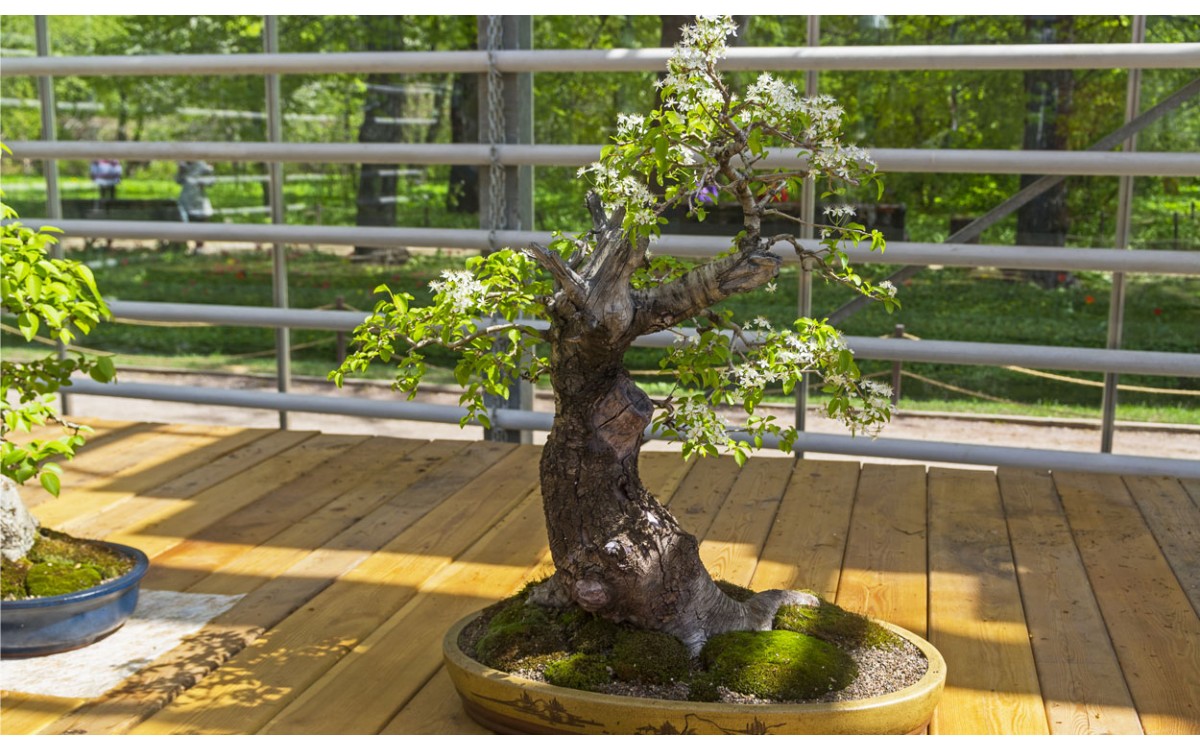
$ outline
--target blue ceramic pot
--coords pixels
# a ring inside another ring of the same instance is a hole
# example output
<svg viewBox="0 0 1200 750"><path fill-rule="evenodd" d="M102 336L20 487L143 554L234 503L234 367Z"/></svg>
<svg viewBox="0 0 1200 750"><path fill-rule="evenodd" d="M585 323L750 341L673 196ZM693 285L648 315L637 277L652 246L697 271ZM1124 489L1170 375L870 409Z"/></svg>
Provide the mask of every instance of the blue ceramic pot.
<svg viewBox="0 0 1200 750"><path fill-rule="evenodd" d="M134 567L129 573L91 588L69 594L0 603L0 657L17 658L46 655L83 647L99 640L120 628L134 611L138 600L140 582L150 565L144 552L128 546L104 542L98 542L133 559Z"/></svg>

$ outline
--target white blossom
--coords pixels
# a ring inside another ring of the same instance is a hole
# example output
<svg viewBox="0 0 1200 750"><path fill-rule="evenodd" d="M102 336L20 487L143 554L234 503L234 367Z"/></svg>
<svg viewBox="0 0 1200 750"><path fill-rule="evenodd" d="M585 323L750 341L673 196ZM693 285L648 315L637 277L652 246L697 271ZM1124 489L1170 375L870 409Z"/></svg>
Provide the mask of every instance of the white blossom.
<svg viewBox="0 0 1200 750"><path fill-rule="evenodd" d="M832 220L839 221L849 218L853 218L856 214L855 209L849 205L840 205L838 206L828 206L823 209L823 213Z"/></svg>
<svg viewBox="0 0 1200 750"><path fill-rule="evenodd" d="M444 269L441 273L443 281L431 281L428 286L437 295L449 300L454 308L460 312L467 312L482 305L486 292L486 287L470 272L466 270L451 271Z"/></svg>

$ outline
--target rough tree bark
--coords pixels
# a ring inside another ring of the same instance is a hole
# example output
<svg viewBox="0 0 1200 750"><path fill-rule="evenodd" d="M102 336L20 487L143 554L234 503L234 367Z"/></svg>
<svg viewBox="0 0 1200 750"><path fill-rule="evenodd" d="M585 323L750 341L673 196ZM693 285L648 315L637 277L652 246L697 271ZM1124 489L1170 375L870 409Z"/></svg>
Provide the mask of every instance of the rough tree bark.
<svg viewBox="0 0 1200 750"><path fill-rule="evenodd" d="M638 457L655 405L635 384L623 364L624 354L637 336L673 325L729 296L761 286L776 276L781 260L758 243L724 259L696 269L670 284L646 291L634 291L628 280L643 260L647 245L633 246L621 229L621 209L609 218L594 195L588 199L599 243L586 261L573 268L549 251L538 251L538 259L552 272L560 288L550 307L551 378L556 398L556 417L541 460L541 483L551 551L557 570L535 595L535 601L551 604L577 603L587 610L613 620L670 633L696 653L709 637L730 630L770 630L776 610L783 604L816 605L812 595L788 591L761 592L744 604L727 597L713 582L699 558L699 544L645 488L638 475Z"/></svg>

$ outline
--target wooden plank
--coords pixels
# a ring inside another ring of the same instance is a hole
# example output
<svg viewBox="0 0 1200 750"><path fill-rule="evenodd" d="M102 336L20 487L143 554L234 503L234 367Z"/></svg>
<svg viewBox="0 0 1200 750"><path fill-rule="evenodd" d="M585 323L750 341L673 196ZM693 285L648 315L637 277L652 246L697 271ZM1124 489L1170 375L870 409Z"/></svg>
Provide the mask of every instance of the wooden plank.
<svg viewBox="0 0 1200 750"><path fill-rule="evenodd" d="M72 490L62 503L56 503L42 511L43 524L80 536L103 538L119 528L122 513L118 508L120 503L140 493L149 492L189 471L208 466L218 458L270 433L264 430L212 427L200 429L191 426L179 432L169 428L179 439L164 442L145 452L142 460L107 477L95 479Z"/></svg>
<svg viewBox="0 0 1200 750"><path fill-rule="evenodd" d="M528 579L530 571L548 552L540 493L534 492L512 514L485 535L455 563L439 571L422 585L421 592L278 714L261 732L269 734L372 734L380 731L442 665L441 640L452 623L500 598L513 594ZM386 689L381 689L380 676L385 675Z"/></svg>
<svg viewBox="0 0 1200 750"><path fill-rule="evenodd" d="M784 491L790 479L794 459L757 456L746 463L700 544L700 558L714 579L722 579L741 586L749 586L761 552L770 530Z"/></svg>
<svg viewBox="0 0 1200 750"><path fill-rule="evenodd" d="M1029 634L1050 731L1054 734L1142 734L1138 717L1053 483L1047 471L1000 468L998 477Z"/></svg>
<svg viewBox="0 0 1200 750"><path fill-rule="evenodd" d="M392 615L429 585L429 579L450 564L485 533L494 537L498 522L536 486L538 448L520 445L495 467L475 479L374 554L356 566L257 641L135 729L133 733L247 733L257 731Z"/></svg>
<svg viewBox="0 0 1200 750"><path fill-rule="evenodd" d="M697 460L683 481L670 497L669 508L682 527L697 537L703 539L718 511L725 501L738 476L739 468L730 455Z"/></svg>
<svg viewBox="0 0 1200 750"><path fill-rule="evenodd" d="M512 451L513 445L485 442L437 441L394 464L387 476L389 489L382 503L369 513L358 503L380 487L366 484L338 501L347 515L338 516L333 506L325 517L332 527L335 521L345 528L321 547L307 553L302 549L289 549L281 540L287 538L292 529L271 540L271 550L291 552L277 560L258 560L255 566L240 568L229 566L237 575L219 572L192 588L206 593L224 593L246 589L245 574L255 574L264 583L194 636L125 682L99 705L90 704L50 729L58 733L113 734L123 732L168 704L175 697L309 601L314 596L377 549L392 541L429 511Z"/></svg>
<svg viewBox="0 0 1200 750"><path fill-rule="evenodd" d="M30 735L39 733L52 723L84 703L84 699L34 695L5 691L0 696L0 735Z"/></svg>
<svg viewBox="0 0 1200 750"><path fill-rule="evenodd" d="M100 537L108 537L119 532L164 519L188 507L199 493L259 464L313 436L315 432L251 431L248 442L242 443L229 452L223 445L214 446L212 454L201 450L201 458L208 458L207 462L111 505L88 524ZM173 473L173 469L167 468L164 473Z"/></svg>
<svg viewBox="0 0 1200 750"><path fill-rule="evenodd" d="M1179 479L1180 483L1189 495L1199 511L1200 509L1200 479Z"/></svg>
<svg viewBox="0 0 1200 750"><path fill-rule="evenodd" d="M355 445L353 449L270 491L236 513L227 516L206 529L202 535L188 539L156 558L154 566L143 582L149 588L181 591L207 577L211 573L292 527L309 519L340 497L371 478L383 475L381 468L399 460L425 441L390 438L374 438L369 443L365 440ZM315 529L322 535L309 548L336 534L337 530L324 525L309 526L305 529Z"/></svg>
<svg viewBox="0 0 1200 750"><path fill-rule="evenodd" d="M836 597L860 467L857 462L805 460L796 463L750 586L755 591L774 589L809 589L830 601Z"/></svg>
<svg viewBox="0 0 1200 750"><path fill-rule="evenodd" d="M1200 734L1200 622L1119 476L1055 472L1054 481L1146 734Z"/></svg>
<svg viewBox="0 0 1200 750"><path fill-rule="evenodd" d="M929 730L934 734L1046 734L1049 730L1021 600L1002 505L994 473L930 467L928 475L929 519L929 641L941 652L948 665L961 665L949 668L945 690Z"/></svg>
<svg viewBox="0 0 1200 750"><path fill-rule="evenodd" d="M140 462L146 454L158 450L163 443L169 444L175 440L169 425L144 423L135 425L120 431L112 439L95 446L87 446L76 455L74 459L64 465L60 496L56 498L35 483L25 485L22 489L22 498L29 508L39 507L38 513L53 519L58 506L66 505L74 507L70 500L71 491L105 479Z"/></svg>
<svg viewBox="0 0 1200 750"><path fill-rule="evenodd" d="M400 734L413 735L452 734L457 735L488 735L493 733L478 724L468 716L463 708L458 694L445 669L441 668L382 730L379 734L392 735Z"/></svg>
<svg viewBox="0 0 1200 750"><path fill-rule="evenodd" d="M110 536L109 540L141 548L152 559L231 514L239 511L282 484L313 471L315 467L352 449L364 440L364 436L324 435L318 434L240 473L185 500L166 501L158 507L159 518L153 521L143 521Z"/></svg>
<svg viewBox="0 0 1200 750"><path fill-rule="evenodd" d="M925 467L912 465L883 465L865 464L862 468L856 493L836 601L843 608L891 622L922 636L927 632L926 489Z"/></svg>
<svg viewBox="0 0 1200 750"><path fill-rule="evenodd" d="M382 731L386 733L488 733L466 716L457 695L443 670L439 669L431 679L418 687L420 674L410 675L410 685L416 694L397 712L393 706L384 707L395 715ZM642 455L639 471L645 486L658 498L667 498L663 503L669 505L673 498L692 495L691 489L680 494L678 490L684 479L697 464L685 462L676 454L661 452L647 452ZM541 558L523 580L539 580L554 570L547 548ZM545 540L544 522L536 533ZM407 665L404 673L408 675L412 665ZM434 645L434 649L440 651L440 636L439 643ZM495 598L501 598L504 594L497 594ZM398 708L400 701L393 701Z"/></svg>
<svg viewBox="0 0 1200 750"><path fill-rule="evenodd" d="M1126 476L1123 480L1159 545L1161 551L1174 572L1183 591L1191 603L1194 611L1200 616L1200 513L1179 480L1170 477Z"/></svg>

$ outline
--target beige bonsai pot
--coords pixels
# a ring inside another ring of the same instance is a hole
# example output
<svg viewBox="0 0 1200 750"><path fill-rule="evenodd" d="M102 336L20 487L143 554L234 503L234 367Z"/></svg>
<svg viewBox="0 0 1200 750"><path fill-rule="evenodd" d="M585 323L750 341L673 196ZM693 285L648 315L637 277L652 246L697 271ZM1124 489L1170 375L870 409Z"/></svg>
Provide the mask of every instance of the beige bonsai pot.
<svg viewBox="0 0 1200 750"><path fill-rule="evenodd" d="M915 734L925 730L942 693L946 674L945 662L938 651L917 635L888 623L880 623L924 652L929 664L926 674L917 683L896 692L870 699L828 703L749 705L660 700L608 695L558 687L497 671L467 657L459 647L460 633L478 616L478 612L456 623L444 638L445 665L469 715L482 726L501 733L599 734Z"/></svg>

